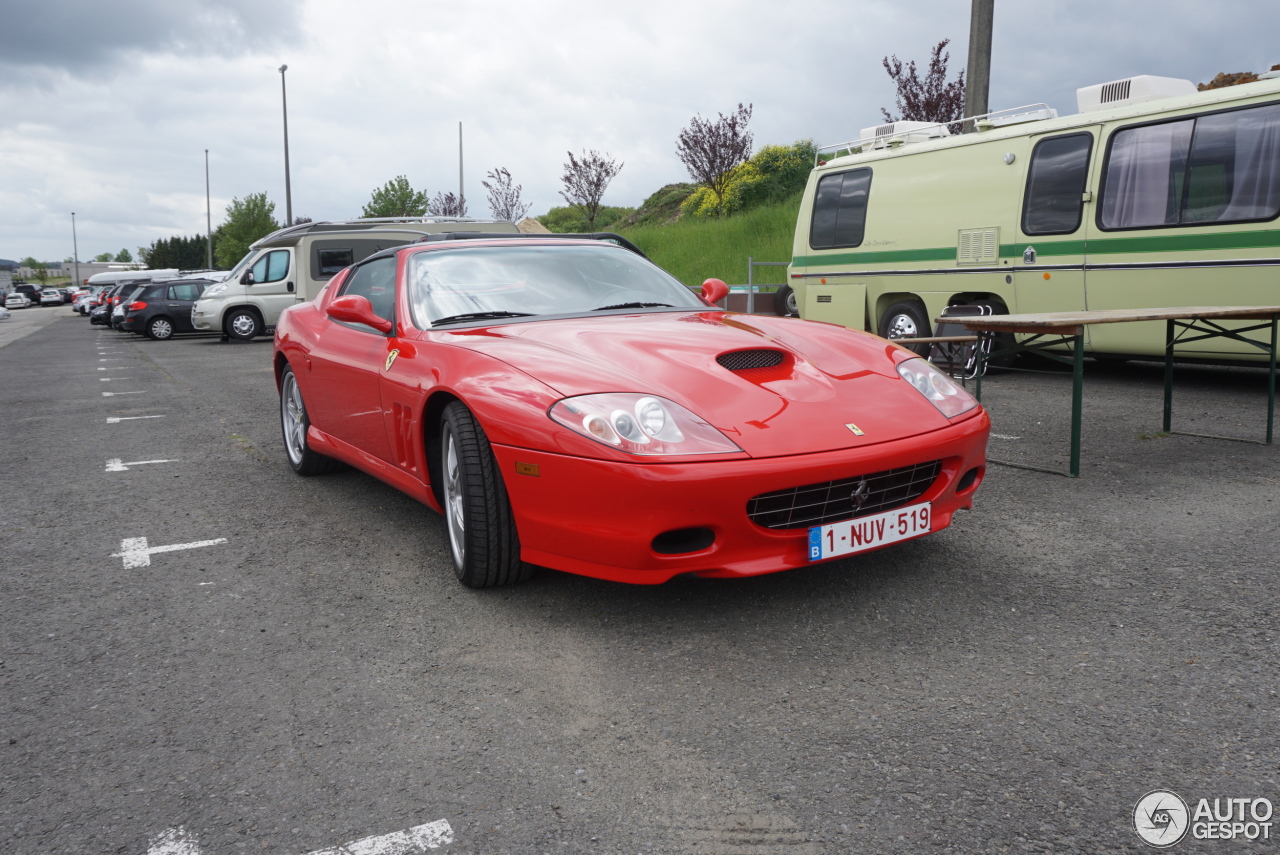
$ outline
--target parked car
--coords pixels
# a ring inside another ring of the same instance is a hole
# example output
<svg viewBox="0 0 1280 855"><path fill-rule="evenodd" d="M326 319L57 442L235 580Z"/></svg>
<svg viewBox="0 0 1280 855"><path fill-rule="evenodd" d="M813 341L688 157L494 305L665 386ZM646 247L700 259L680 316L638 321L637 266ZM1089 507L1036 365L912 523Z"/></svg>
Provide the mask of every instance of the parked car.
<svg viewBox="0 0 1280 855"><path fill-rule="evenodd" d="M114 298L108 325L117 330L122 330L126 311L126 307L145 286L144 284L130 284L123 287Z"/></svg>
<svg viewBox="0 0 1280 855"><path fill-rule="evenodd" d="M90 323L94 325L105 325L109 320L108 308L105 303L93 307L89 313Z"/></svg>
<svg viewBox="0 0 1280 855"><path fill-rule="evenodd" d="M984 473L990 418L969 394L916 354L868 333L795 319L726 313L713 305L728 293L723 281L707 280L699 297L631 248L549 235L457 237L386 249L339 273L317 299L285 309L276 328L274 355L287 460L298 475L323 474L340 460L385 481L443 513L456 575L466 586L483 587L519 581L536 565L617 581L654 584L684 573L715 577L752 576L877 549L947 528L957 510L970 507Z"/></svg>
<svg viewBox="0 0 1280 855"><path fill-rule="evenodd" d="M125 312L120 328L131 332L142 333L155 340L170 339L176 332L189 332L194 330L191 320L192 307L203 291L213 283L212 279L200 277L179 279L145 286L132 295L127 303L123 304Z"/></svg>
<svg viewBox="0 0 1280 855"><path fill-rule="evenodd" d="M14 291L23 294L27 299L30 305L40 305L40 293L41 289L37 286L25 283L18 283L14 285Z"/></svg>
<svg viewBox="0 0 1280 855"><path fill-rule="evenodd" d="M40 293L40 305L45 306L62 305L64 301L63 295L59 290L50 288L51 289L43 289Z"/></svg>
<svg viewBox="0 0 1280 855"><path fill-rule="evenodd" d="M10 319L11 315L8 309L0 305L0 321L6 321Z"/></svg>
<svg viewBox="0 0 1280 855"><path fill-rule="evenodd" d="M25 293L20 291L15 290L4 296L4 308L12 309L29 307L32 303Z"/></svg>

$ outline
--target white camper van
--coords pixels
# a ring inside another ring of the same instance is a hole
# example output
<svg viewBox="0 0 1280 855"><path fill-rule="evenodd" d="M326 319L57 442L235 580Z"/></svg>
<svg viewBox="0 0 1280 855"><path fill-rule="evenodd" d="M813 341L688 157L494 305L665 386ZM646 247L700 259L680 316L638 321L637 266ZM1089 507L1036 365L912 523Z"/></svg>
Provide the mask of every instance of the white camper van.
<svg viewBox="0 0 1280 855"><path fill-rule="evenodd" d="M498 220L439 217L377 218L307 223L281 229L255 242L241 261L221 281L209 287L192 309L192 324L196 330L222 332L224 342L232 338L247 340L272 330L284 308L316 297L334 274L380 250L414 242L426 234L450 232L519 232L513 223Z"/></svg>

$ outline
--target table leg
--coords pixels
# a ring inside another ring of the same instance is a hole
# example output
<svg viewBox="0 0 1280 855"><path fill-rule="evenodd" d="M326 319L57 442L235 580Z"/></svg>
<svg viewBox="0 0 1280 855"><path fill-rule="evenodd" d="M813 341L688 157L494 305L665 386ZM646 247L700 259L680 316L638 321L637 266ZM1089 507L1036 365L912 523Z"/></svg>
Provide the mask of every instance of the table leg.
<svg viewBox="0 0 1280 855"><path fill-rule="evenodd" d="M1164 381L1165 385L1164 392L1163 431L1168 434L1171 430L1173 369L1173 352L1175 332L1174 320L1166 320L1166 329L1165 362Z"/></svg>
<svg viewBox="0 0 1280 855"><path fill-rule="evenodd" d="M985 351L983 346L987 338L991 338L994 334L980 331L978 334L978 341L974 343L977 349L976 356L976 370L974 396L977 401L981 402L982 379L985 372Z"/></svg>
<svg viewBox="0 0 1280 855"><path fill-rule="evenodd" d="M1272 315L1271 322L1270 358L1268 389L1268 401L1266 443L1270 445L1273 441L1273 430L1275 406L1277 362L1277 323L1280 317Z"/></svg>
<svg viewBox="0 0 1280 855"><path fill-rule="evenodd" d="M1073 337L1074 358L1073 363L1072 435L1071 440L1070 477L1078 477L1080 464L1081 429L1082 415L1083 350L1083 332Z"/></svg>

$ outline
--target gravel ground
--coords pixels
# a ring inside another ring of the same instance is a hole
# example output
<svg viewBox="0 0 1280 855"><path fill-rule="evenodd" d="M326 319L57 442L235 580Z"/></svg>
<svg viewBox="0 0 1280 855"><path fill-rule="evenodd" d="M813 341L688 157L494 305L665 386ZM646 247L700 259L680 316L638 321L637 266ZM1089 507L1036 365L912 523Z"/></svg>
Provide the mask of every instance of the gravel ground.
<svg viewBox="0 0 1280 855"><path fill-rule="evenodd" d="M68 315L0 349L3 526L0 613L0 853L146 853L161 833L183 827L167 853L306 853L446 819L453 853L863 853L1131 852L1145 849L1132 827L1133 806L1146 791L1165 787L1189 800L1262 796L1278 803L1276 542L1280 518L1280 449L1160 433L1161 367L1087 364L1082 478L991 466L974 509L944 533L858 558L750 580L677 580L660 587L631 587L545 571L521 586L475 593L453 580L441 518L391 488L354 471L305 480L288 470L279 434L269 341L225 345L209 337L155 342L104 330ZM1066 468L1069 377L1005 373L983 383L994 422L993 459ZM1255 368L1180 368L1175 428L1261 438L1265 415L1265 373ZM150 566L123 568L121 540L142 537L153 547L225 539L212 545L150 555ZM1176 848L1188 852L1277 852L1276 841L1187 841Z"/></svg>

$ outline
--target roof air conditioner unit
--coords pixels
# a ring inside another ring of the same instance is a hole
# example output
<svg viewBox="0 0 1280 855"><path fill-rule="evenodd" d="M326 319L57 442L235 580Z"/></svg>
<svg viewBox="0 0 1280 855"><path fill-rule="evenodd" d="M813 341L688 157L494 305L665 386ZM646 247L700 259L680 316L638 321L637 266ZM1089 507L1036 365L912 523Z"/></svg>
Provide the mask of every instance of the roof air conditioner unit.
<svg viewBox="0 0 1280 855"><path fill-rule="evenodd" d="M1189 80L1143 75L1077 89L1078 110L1083 113L1166 98L1194 94L1198 91L1195 85Z"/></svg>

